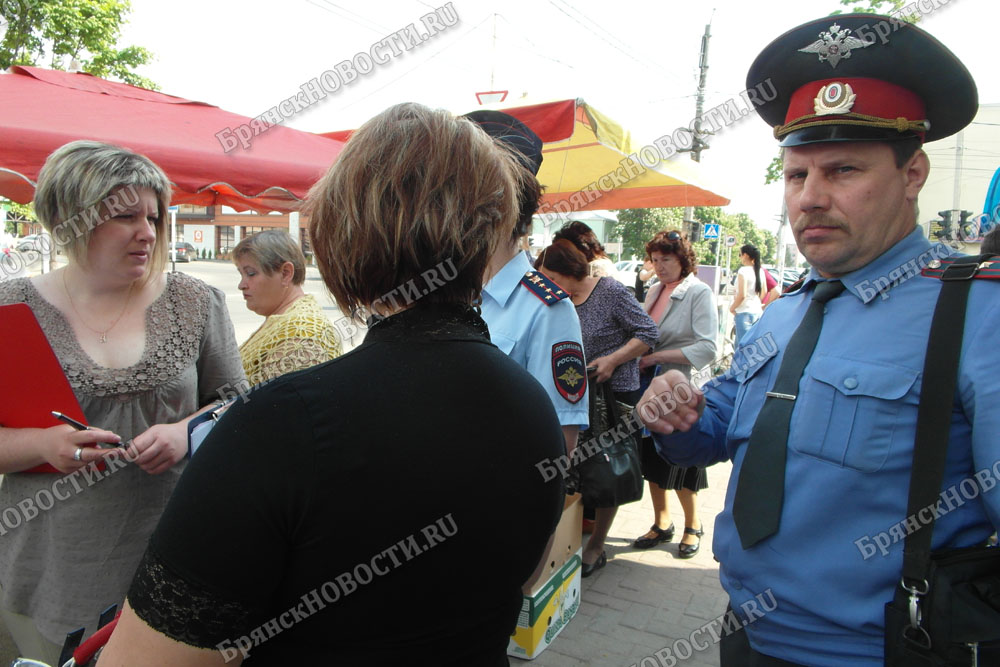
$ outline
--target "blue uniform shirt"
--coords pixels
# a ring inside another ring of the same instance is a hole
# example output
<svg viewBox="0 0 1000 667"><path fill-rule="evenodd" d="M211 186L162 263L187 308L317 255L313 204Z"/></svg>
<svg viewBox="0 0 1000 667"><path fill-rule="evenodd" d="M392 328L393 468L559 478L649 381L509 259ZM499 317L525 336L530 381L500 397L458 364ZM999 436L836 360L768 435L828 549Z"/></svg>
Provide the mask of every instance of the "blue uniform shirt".
<svg viewBox="0 0 1000 667"><path fill-rule="evenodd" d="M753 647L764 653L796 663L823 666L883 664L883 609L900 577L908 491L921 378L932 315L941 281L918 273L929 261L946 257L952 251L929 242L917 229L870 264L842 277L846 291L828 303L820 338L803 375L790 423L783 508L778 533L745 551L742 547L732 519L732 504L747 443L756 418L777 373L785 347L805 313L818 275L813 271L800 288L773 303L745 337L729 372L706 384L706 409L702 418L690 432L654 437L659 454L682 466L701 466L728 459L734 461L724 509L718 516L713 543L722 582L735 609L748 602L764 614L745 627ZM982 544L1000 523L1000 391L1000 348L993 339L1000 328L1000 283L978 278L971 287L941 500L933 534L933 549Z"/></svg>
<svg viewBox="0 0 1000 667"><path fill-rule="evenodd" d="M524 253L517 253L483 288L482 316L488 325L492 342L539 381L551 398L560 422L564 426L578 425L583 430L589 425L587 386L581 329L575 308L567 294L546 278L533 272L531 265ZM536 282L524 280L529 272Z"/></svg>

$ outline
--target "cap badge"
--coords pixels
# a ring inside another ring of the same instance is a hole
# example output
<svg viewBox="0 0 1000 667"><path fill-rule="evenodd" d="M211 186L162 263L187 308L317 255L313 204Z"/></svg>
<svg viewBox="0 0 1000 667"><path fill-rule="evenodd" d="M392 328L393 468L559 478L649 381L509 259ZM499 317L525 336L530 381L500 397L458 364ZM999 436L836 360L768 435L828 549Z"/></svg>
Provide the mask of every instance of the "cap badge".
<svg viewBox="0 0 1000 667"><path fill-rule="evenodd" d="M838 82L833 82L822 87L814 100L814 112L818 116L849 113L857 96L849 84Z"/></svg>
<svg viewBox="0 0 1000 667"><path fill-rule="evenodd" d="M817 53L820 62L826 61L830 63L831 67L835 68L841 59L849 58L853 49L869 47L874 42L867 42L862 39L850 36L852 31L846 28L842 28L836 23L830 27L829 31L819 33L820 39L798 51L808 53Z"/></svg>

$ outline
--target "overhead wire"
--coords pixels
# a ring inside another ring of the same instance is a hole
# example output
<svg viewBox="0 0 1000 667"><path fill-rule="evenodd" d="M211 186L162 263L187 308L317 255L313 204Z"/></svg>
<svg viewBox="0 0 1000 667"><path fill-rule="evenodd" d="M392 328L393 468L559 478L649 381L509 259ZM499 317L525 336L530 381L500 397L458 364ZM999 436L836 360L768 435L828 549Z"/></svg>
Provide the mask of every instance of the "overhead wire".
<svg viewBox="0 0 1000 667"><path fill-rule="evenodd" d="M451 48L467 37L477 29L491 19L489 15L486 19L475 25L455 39L455 40L436 51L419 63L370 92L366 95L360 97L347 104L337 108L335 112L343 111L365 100L408 75L417 69L422 67L445 51ZM471 70L465 70L471 72Z"/></svg>
<svg viewBox="0 0 1000 667"><path fill-rule="evenodd" d="M618 38L612 33L575 8L569 5L563 0L549 0L550 4L586 30L623 54L638 64L645 66L653 66L668 76L680 81L679 77L673 72L667 69L654 60L647 58L645 62L636 57L633 51L629 49L627 44ZM570 11L585 19L598 29L603 31L603 35L584 23ZM610 40L614 39L617 44Z"/></svg>
<svg viewBox="0 0 1000 667"><path fill-rule="evenodd" d="M336 4L330 0L308 0L309 3L350 22L377 34L384 35L393 31L371 21L366 18ZM352 19L350 15L357 17Z"/></svg>

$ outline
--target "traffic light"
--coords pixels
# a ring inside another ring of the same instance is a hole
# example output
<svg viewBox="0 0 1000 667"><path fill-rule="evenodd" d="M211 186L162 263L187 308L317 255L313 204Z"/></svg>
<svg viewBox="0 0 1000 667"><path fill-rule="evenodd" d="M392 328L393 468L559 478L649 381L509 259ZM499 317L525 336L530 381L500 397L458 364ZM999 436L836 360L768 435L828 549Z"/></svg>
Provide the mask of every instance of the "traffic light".
<svg viewBox="0 0 1000 667"><path fill-rule="evenodd" d="M702 236L702 223L695 220L685 220L685 230L688 236L688 240L693 243L701 240Z"/></svg>
<svg viewBox="0 0 1000 667"><path fill-rule="evenodd" d="M971 211L963 210L960 213L960 219L958 223L958 229L961 240L966 241L972 239L981 238L979 227L979 222L975 219L970 222L969 218L974 215Z"/></svg>
<svg viewBox="0 0 1000 667"><path fill-rule="evenodd" d="M940 229L932 233L938 240L953 240L955 237L955 222L953 218L954 210L946 210L944 211L939 211L937 215L941 216L941 220L933 220L932 223L937 223Z"/></svg>

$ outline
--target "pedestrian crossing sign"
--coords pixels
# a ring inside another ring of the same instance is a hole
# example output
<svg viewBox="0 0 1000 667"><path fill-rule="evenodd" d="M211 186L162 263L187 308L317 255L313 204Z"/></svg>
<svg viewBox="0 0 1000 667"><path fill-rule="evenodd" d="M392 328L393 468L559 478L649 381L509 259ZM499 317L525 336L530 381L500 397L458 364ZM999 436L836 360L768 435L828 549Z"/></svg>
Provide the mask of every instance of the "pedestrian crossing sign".
<svg viewBox="0 0 1000 667"><path fill-rule="evenodd" d="M706 224L704 227L704 239L718 239L720 236L720 224Z"/></svg>

